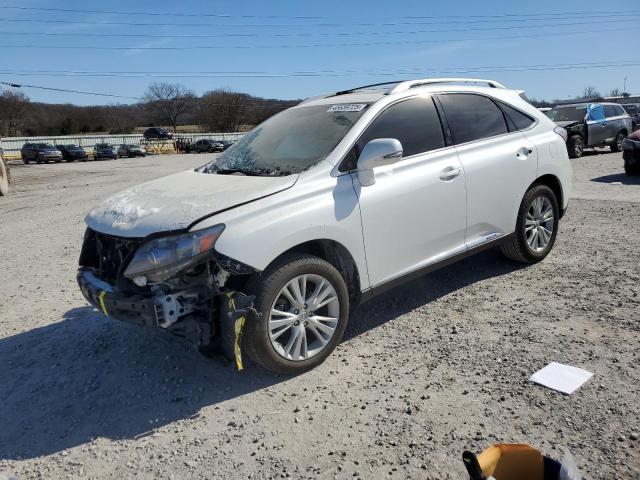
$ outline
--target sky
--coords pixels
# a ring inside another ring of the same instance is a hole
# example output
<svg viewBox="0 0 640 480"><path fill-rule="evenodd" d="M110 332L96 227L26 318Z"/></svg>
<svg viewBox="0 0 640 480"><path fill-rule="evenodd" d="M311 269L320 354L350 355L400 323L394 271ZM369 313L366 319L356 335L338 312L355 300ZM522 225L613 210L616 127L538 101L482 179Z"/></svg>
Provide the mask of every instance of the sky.
<svg viewBox="0 0 640 480"><path fill-rule="evenodd" d="M602 1L583 0L520 2L497 0L432 2L412 0L378 1L373 0L243 1L152 1L0 0L0 56L0 81L61 89L87 91L121 96L104 97L26 87L20 88L34 101L86 105L136 102L154 80L180 83L200 94L221 87L269 98L296 99L351 87L401 79L460 76L495 79L511 88L524 90L531 99L562 99L581 94L585 86L594 86L603 94L626 85L627 92L640 93L640 57L634 52L633 41L640 16L640 1Z"/></svg>

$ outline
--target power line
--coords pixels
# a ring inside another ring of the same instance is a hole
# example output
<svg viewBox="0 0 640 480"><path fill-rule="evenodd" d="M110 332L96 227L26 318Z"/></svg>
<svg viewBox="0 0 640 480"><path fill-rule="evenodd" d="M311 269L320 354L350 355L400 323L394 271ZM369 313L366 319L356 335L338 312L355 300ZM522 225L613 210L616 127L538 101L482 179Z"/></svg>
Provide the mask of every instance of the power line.
<svg viewBox="0 0 640 480"><path fill-rule="evenodd" d="M360 32L300 32L278 33L224 33L202 34L176 34L170 33L164 34L142 33L103 33L89 32L85 33L67 32L18 31L1 31L0 34L6 35L70 37L123 38L173 38L177 39L186 38L249 38L272 37L276 38L299 37L312 37L319 36L323 37L362 36L411 35L429 33L441 33L467 31L474 29L455 29L453 30L407 30ZM600 20L596 22L582 22L567 24L536 25L536 28L545 28L558 26L599 24L604 22ZM638 15L625 15L626 22L637 22ZM489 31L494 29L476 29L474 30ZM506 27L512 29L521 27Z"/></svg>
<svg viewBox="0 0 640 480"><path fill-rule="evenodd" d="M259 15L212 13L203 12L195 13L173 12L152 12L100 10L92 9L79 9L44 7L18 6L4 6L1 8L25 11L37 11L71 13L120 15L187 17L232 18L255 19L292 19L303 20L312 19L345 18L342 16L337 17L323 16L299 15ZM576 12L550 12L548 13L497 14L489 15L448 15L442 16L428 15L420 15L398 16L394 18L409 19L435 19L458 18L491 18L495 19L504 18L534 17L567 16L574 16ZM582 12L582 15L598 16L613 13L610 11L594 11L590 12ZM621 16L626 15L631 12L615 12L614 14Z"/></svg>
<svg viewBox="0 0 640 480"><path fill-rule="evenodd" d="M622 62L587 63L581 64L545 64L531 65L484 67L457 67L434 69L425 69L422 71L438 71L442 73L463 73L494 72L502 73L509 72L543 71L622 67L640 66L640 61L626 61ZM90 91L84 91L10 82L0 81L0 84L16 88L29 88L61 92L142 101L148 101L145 97L123 95ZM353 74L371 76L396 76L410 74L419 74L418 70L408 69L401 70L372 72L345 72L341 74L330 75L324 72L308 72L300 76L353 76ZM225 105L218 103L212 103L202 99L174 100L181 102L188 103L214 105ZM239 106L265 106L264 102L263 103L242 104ZM12 72L2 72L6 75L20 75ZM295 77L299 75L293 74L279 76ZM292 103L285 101L279 101L276 103Z"/></svg>
<svg viewBox="0 0 640 480"><path fill-rule="evenodd" d="M36 70L26 71L0 70L0 74L23 76L66 77L105 77L128 78L267 78L318 77L328 76L385 75L418 74L426 72L485 72L550 70L582 68L595 68L631 66L637 66L640 60L615 60L611 61L551 64L536 64L504 66L460 67L410 67L399 69L364 69L333 70L329 69L286 72L250 71L204 71L194 72L172 71L108 71L104 72L92 71Z"/></svg>
<svg viewBox="0 0 640 480"><path fill-rule="evenodd" d="M406 22L402 21L398 22L336 23L297 24L293 23L256 23L250 24L242 23L238 24L190 23L180 23L172 22L168 23L152 22L100 21L78 20L44 19L30 19L0 18L0 21L6 22L29 23L39 23L85 25L146 26L156 27L160 26L181 27L298 27L307 28L311 26L324 27L382 27L441 24L446 23L474 23L472 22L449 22L435 21ZM594 24L629 21L624 18L640 13L639 11L625 13L625 15L613 14L607 17L596 17L592 16L578 17L572 14L571 18L596 18L597 22L581 22L566 24L536 25L536 29L551 26L583 25L587 23ZM521 25L512 26L494 27L474 30L512 29L522 29ZM604 18L614 17L622 16L623 19L600 20ZM562 18L545 18L540 20L566 20ZM533 21L533 19L522 18L518 21ZM451 31L465 31L469 29L459 29ZM442 29L434 32L443 32Z"/></svg>
<svg viewBox="0 0 640 480"><path fill-rule="evenodd" d="M607 32L611 31L620 32L620 28L606 29L566 32L554 32L534 34L485 37L429 40L402 40L396 41L327 43L267 45L263 44L253 45L202 45L180 46L102 46L68 45L59 46L51 45L0 45L0 48L49 49L69 50L67 49L118 51L138 50L147 51L197 50L218 50L267 49L276 48L280 49L291 48L314 48L347 47L355 46L359 47L426 44L443 44L476 41L514 40L545 37L559 37Z"/></svg>

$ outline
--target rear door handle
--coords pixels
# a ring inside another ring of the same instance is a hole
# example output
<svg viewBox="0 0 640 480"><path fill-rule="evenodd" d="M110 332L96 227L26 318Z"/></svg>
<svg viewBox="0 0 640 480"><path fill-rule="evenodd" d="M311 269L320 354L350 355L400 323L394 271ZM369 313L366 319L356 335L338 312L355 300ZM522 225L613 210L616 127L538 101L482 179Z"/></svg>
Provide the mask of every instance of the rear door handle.
<svg viewBox="0 0 640 480"><path fill-rule="evenodd" d="M462 170L458 167L449 166L442 170L440 175L440 179L444 181L449 181L454 179L460 175L461 171Z"/></svg>

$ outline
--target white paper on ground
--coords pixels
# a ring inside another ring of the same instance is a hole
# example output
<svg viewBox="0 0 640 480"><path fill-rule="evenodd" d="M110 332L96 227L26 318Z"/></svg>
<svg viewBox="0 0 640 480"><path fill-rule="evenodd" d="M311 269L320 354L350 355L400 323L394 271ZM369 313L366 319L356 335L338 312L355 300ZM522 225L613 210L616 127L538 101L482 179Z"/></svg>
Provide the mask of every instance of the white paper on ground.
<svg viewBox="0 0 640 480"><path fill-rule="evenodd" d="M575 367L554 362L553 362L533 374L530 378L531 381L566 394L571 394L581 386L593 376L591 372Z"/></svg>

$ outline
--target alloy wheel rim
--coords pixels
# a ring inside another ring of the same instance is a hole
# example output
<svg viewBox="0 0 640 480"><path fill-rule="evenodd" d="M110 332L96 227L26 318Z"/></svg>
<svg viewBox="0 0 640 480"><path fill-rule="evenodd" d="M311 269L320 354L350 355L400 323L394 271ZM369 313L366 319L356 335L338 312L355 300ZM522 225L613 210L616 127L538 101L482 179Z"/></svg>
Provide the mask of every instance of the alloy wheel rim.
<svg viewBox="0 0 640 480"><path fill-rule="evenodd" d="M621 135L618 136L617 145L617 149L620 150L622 149L622 144L624 137Z"/></svg>
<svg viewBox="0 0 640 480"><path fill-rule="evenodd" d="M268 331L271 344L275 351L282 357L291 361L304 361L320 353L329 343L333 337L337 328L340 311L338 296L334 287L327 279L320 275L314 274L304 274L296 277L285 284L278 293L271 307L268 322Z"/></svg>
<svg viewBox="0 0 640 480"><path fill-rule="evenodd" d="M535 198L532 202L527 212L525 224L525 234L527 242L532 251L538 253L544 251L548 246L552 238L555 226L555 216L552 204L548 197L542 195Z"/></svg>
<svg viewBox="0 0 640 480"><path fill-rule="evenodd" d="M575 154L578 156L580 156L581 155L583 151L583 146L581 138L580 140L576 140L574 147Z"/></svg>

